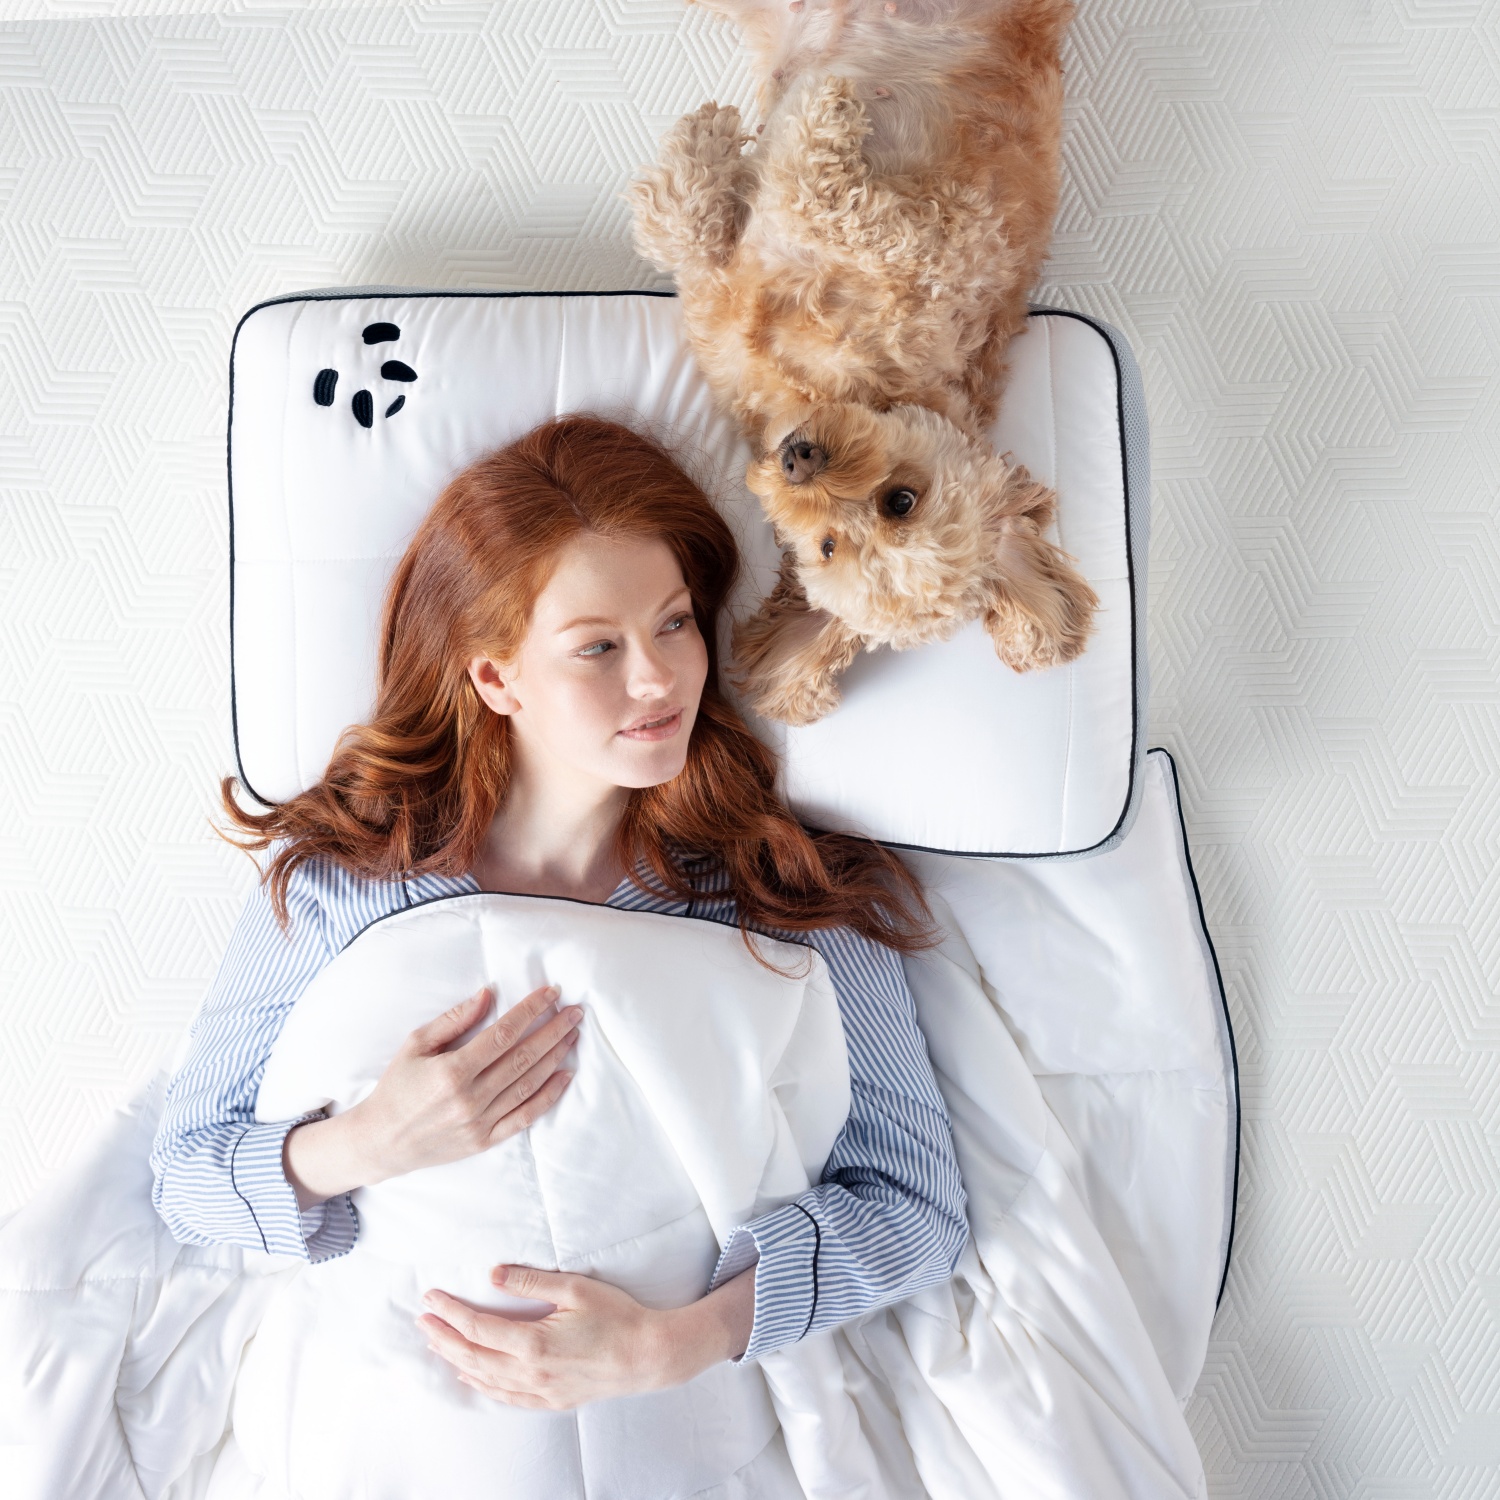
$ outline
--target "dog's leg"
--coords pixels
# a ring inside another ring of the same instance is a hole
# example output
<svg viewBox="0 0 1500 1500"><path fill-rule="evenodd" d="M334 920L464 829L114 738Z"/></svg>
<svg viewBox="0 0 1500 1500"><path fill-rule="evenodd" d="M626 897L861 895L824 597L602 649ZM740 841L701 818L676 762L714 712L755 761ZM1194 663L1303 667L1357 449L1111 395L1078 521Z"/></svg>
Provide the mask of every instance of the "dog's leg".
<svg viewBox="0 0 1500 1500"><path fill-rule="evenodd" d="M709 103L680 120L663 141L659 160L628 187L626 196L634 211L636 244L641 253L664 271L675 272L699 266L722 266L731 259L746 213L745 191L754 169L740 153L748 138L742 132L738 109Z"/></svg>
<svg viewBox="0 0 1500 1500"><path fill-rule="evenodd" d="M952 278L971 268L975 252L971 240L988 232L983 203L961 191L956 198L942 183L927 183L919 196L909 196L875 173L862 151L872 124L851 80L835 76L808 90L790 126L789 147L775 151L764 170L764 187L758 212L774 215L778 236L818 252L842 252L882 287L903 287L921 301L937 297ZM991 272L999 276L1005 269L990 250Z"/></svg>
<svg viewBox="0 0 1500 1500"><path fill-rule="evenodd" d="M1023 468L1010 470L1006 498L1008 513L1001 516L985 626L1001 659L1017 671L1035 670L1070 661L1082 653L1092 629L1092 616L1100 600L1064 552L1041 534L1055 512L1055 492L1031 479Z"/></svg>
<svg viewBox="0 0 1500 1500"><path fill-rule="evenodd" d="M870 169L860 150L871 129L870 121L849 80L835 77L807 90L800 109L789 122L790 148L775 153L775 164L767 169L767 183L780 201L779 227L800 239L856 246L868 237L866 221L872 186Z"/></svg>
<svg viewBox="0 0 1500 1500"><path fill-rule="evenodd" d="M864 644L863 639L830 613L811 607L796 576L794 559L786 554L776 586L755 614L734 627L733 641L737 670L735 680L749 703L762 717L791 725L809 724L830 712L839 703L838 678Z"/></svg>

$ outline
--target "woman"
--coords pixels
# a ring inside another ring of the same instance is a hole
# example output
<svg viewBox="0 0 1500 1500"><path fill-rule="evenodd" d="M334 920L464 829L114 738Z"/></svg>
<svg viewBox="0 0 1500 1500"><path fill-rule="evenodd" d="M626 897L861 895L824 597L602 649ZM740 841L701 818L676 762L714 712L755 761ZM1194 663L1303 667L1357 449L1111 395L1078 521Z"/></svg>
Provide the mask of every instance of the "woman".
<svg viewBox="0 0 1500 1500"><path fill-rule="evenodd" d="M371 722L346 731L318 785L263 814L240 809L226 780L225 806L246 847L272 852L194 1027L190 1054L173 1080L153 1155L156 1205L179 1240L235 1243L320 1262L348 1251L358 1231L353 1189L482 1151L527 1127L560 1098L581 1010L540 989L459 1046L491 1002L484 990L411 1034L366 1101L340 1114L256 1124L258 1084L283 1021L311 978L369 921L414 902L492 889L736 922L754 952L754 933L797 935L822 952L837 992L848 1047L852 1107L818 1186L732 1233L704 1297L684 1309L651 1310L597 1279L536 1268L495 1268L505 1290L553 1303L556 1311L529 1325L469 1309L434 1288L423 1330L460 1379L505 1405L562 1408L685 1382L720 1360L747 1361L948 1277L968 1232L952 1140L898 956L930 941L925 903L901 863L877 845L845 835L805 833L776 795L774 759L719 693L714 628L738 565L732 537L712 505L660 448L616 424L576 416L546 425L460 474L437 501L395 572L382 625L379 696Z"/></svg>

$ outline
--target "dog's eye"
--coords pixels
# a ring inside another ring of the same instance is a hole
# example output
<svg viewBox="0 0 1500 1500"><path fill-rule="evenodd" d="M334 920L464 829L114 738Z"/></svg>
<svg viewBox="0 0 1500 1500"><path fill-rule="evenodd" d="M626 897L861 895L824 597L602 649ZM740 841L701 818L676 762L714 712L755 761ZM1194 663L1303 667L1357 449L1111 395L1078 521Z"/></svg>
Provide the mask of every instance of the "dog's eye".
<svg viewBox="0 0 1500 1500"><path fill-rule="evenodd" d="M833 556L835 549L835 541L831 536L827 536L822 541L820 545L820 551L822 556L825 560L829 559Z"/></svg>
<svg viewBox="0 0 1500 1500"><path fill-rule="evenodd" d="M904 517L911 511L917 502L917 493L910 489L902 487L889 492L884 499L884 507L887 513L896 517Z"/></svg>

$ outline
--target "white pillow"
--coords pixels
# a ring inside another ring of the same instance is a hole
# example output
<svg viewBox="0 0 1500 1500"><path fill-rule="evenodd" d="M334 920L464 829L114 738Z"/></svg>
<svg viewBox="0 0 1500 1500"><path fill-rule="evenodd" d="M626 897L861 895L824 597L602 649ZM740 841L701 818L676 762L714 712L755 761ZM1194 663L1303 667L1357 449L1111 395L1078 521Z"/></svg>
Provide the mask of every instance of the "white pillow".
<svg viewBox="0 0 1500 1500"><path fill-rule="evenodd" d="M679 455L729 517L748 562L734 610L745 613L773 580L777 556L769 527L742 481L750 451L715 405L683 339L676 299L662 294L577 295L428 292L376 288L303 293L256 306L239 324L232 357L229 456L231 502L233 703L240 776L261 800L282 800L320 778L341 729L368 716L373 703L376 629L385 582L418 522L446 482L469 462L556 414L588 410L652 432ZM1013 374L993 440L1060 490L1058 541L1075 556L1103 602L1096 633L1080 660L1045 672L1018 675L1000 663L977 623L939 646L861 656L845 675L843 705L820 723L796 730L761 725L783 752L787 793L802 818L818 826L851 828L905 847L987 855L1062 856L1109 848L1127 829L1139 792L1145 702L1144 595L1147 513L1146 441L1138 375L1128 350L1113 330L1075 314L1042 309L1012 349Z"/></svg>

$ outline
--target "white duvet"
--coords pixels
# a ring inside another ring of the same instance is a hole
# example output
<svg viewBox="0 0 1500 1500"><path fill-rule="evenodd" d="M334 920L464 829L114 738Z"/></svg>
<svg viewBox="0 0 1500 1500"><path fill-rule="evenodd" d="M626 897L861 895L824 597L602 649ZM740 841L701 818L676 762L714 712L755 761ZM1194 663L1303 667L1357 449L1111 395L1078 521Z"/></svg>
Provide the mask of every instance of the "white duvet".
<svg viewBox="0 0 1500 1500"><path fill-rule="evenodd" d="M1143 972L1166 981L1189 958L1172 874L1177 847L1163 765L1139 821L1122 851L1069 867L932 865L949 941L909 969L969 1191L971 1237L952 1281L744 1367L722 1366L677 1391L554 1414L502 1409L459 1386L412 1327L415 1291L432 1284L483 1301L487 1267L504 1258L597 1272L658 1303L699 1295L728 1229L814 1182L847 1106L847 1075L833 994L815 957L800 977L780 978L753 963L734 931L688 920L508 897L463 897L385 920L357 939L300 1000L268 1070L261 1107L271 1117L326 1099L348 1103L371 1084L401 1036L434 1007L413 992L471 993L479 970L509 1004L545 976L588 998L577 1082L555 1112L510 1147L364 1191L356 1252L317 1268L172 1243L150 1209L147 1158L161 1082L123 1113L89 1155L0 1233L0 1492L23 1497L348 1497L669 1500L751 1473L774 1435L796 1472L789 1497L1068 1498L1200 1496L1204 1477L1181 1411L1212 1302L1194 1326L1151 1250L1173 1238L1152 1215L1171 1202L1190 1246L1209 1233L1190 1198L1143 1177L1154 1125L1183 1128L1196 1108L1207 1136L1225 1125L1206 1033L1180 995L1132 1016L1129 1003ZM1039 965L1061 975L1055 1026L1031 1003L1024 977ZM1115 1055L1115 1074L1058 1071L1067 1049ZM1158 1141L1155 1165L1169 1177L1204 1153ZM1090 888L1125 927L1112 935L1085 919ZM1088 991L1106 973L1118 975L1113 1018ZM1008 1007L1001 997L1008 962L1023 981ZM1132 858L1158 873L1145 893ZM1111 1096L1127 1105L1106 1131ZM1129 1054L1138 1038L1159 1066Z"/></svg>

